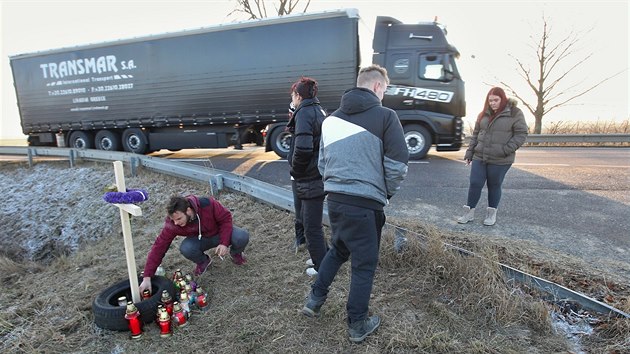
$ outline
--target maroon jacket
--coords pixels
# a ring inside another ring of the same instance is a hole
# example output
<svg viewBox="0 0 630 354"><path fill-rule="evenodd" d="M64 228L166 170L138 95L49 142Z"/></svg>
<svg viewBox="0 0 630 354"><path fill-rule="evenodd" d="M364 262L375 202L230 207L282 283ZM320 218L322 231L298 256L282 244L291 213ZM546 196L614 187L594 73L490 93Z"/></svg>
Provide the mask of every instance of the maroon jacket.
<svg viewBox="0 0 630 354"><path fill-rule="evenodd" d="M198 216L197 220L189 222L186 226L182 227L175 225L169 216L166 216L162 230L156 239L148 255L144 270L144 277L153 277L157 268L161 263L172 242L176 236L191 237L198 237L199 233L199 220L201 220L201 233L202 237L211 237L219 235L220 245L230 246L233 227L232 220L232 216L229 210L212 198L208 197L209 203L200 203L200 198L190 195L186 197L189 201L192 208Z"/></svg>

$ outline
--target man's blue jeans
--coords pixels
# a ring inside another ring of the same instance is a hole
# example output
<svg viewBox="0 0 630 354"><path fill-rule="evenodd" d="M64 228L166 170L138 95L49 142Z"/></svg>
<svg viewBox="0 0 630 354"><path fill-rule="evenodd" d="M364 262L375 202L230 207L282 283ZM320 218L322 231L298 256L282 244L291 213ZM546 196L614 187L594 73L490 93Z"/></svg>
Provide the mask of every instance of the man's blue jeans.
<svg viewBox="0 0 630 354"><path fill-rule="evenodd" d="M203 237L200 241L197 236L186 237L180 245L180 251L183 256L197 264L204 262L207 258L204 252L219 245L220 240L219 235L216 235L211 237ZM243 252L249 241L249 234L246 230L233 226L233 230L231 238L230 254L234 255Z"/></svg>

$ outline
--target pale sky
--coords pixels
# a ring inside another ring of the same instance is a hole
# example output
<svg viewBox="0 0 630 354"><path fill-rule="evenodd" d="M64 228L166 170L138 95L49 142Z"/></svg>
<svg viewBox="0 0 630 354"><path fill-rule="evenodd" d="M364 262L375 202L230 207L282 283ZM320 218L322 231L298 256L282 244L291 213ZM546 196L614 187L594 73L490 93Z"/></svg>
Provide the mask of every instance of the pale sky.
<svg viewBox="0 0 630 354"><path fill-rule="evenodd" d="M629 119L629 30L628 26L629 8L627 0L579 1L552 0L546 1L464 1L430 1L312 0L308 12L347 8L357 8L362 19L360 27L361 47L363 66L371 63L371 40L375 18L379 15L394 17L406 23L432 21L435 17L448 28L448 40L459 49L461 56L458 65L466 84L467 121L472 121L482 106L488 84L497 85L499 80L505 80L531 100L533 96L516 70L516 63L508 54L516 56L527 64L535 65L534 51L530 48L541 32L541 19L544 13L553 27L552 38L563 39L571 30L583 34L577 53L565 62L574 64L579 57L592 53L592 57L574 74L567 78L565 88L574 85L584 88L618 72L624 72L576 100L571 105L551 112L543 122L561 121L621 121ZM237 6L235 0L124 0L101 1L95 0L56 1L1 0L0 12L2 40L1 95L0 139L22 138L12 76L8 56L39 51L216 25L246 19L242 14L227 15ZM528 122L533 125L533 116L526 111ZM300 43L286 43L296 46Z"/></svg>

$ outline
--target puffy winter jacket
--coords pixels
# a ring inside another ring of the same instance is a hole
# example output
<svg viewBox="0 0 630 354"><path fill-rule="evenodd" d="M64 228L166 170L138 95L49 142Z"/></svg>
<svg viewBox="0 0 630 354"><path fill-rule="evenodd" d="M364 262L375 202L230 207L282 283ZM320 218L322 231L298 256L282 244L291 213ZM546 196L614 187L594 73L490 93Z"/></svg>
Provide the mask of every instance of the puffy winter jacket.
<svg viewBox="0 0 630 354"><path fill-rule="evenodd" d="M319 157L319 153L321 134L321 125L326 115L317 98L311 99L304 99L296 109L291 120L287 126L293 134L293 137L287 160L291 168L290 171L291 176L297 181L301 181L322 180L317 165Z"/></svg>
<svg viewBox="0 0 630 354"><path fill-rule="evenodd" d="M528 128L522 111L516 107L516 101L510 100L510 102L502 112L490 122L490 111L485 114L481 119L476 122L473 134L464 158L466 160L481 160L489 164L502 165L512 164L515 159L515 151L525 143L528 132Z"/></svg>

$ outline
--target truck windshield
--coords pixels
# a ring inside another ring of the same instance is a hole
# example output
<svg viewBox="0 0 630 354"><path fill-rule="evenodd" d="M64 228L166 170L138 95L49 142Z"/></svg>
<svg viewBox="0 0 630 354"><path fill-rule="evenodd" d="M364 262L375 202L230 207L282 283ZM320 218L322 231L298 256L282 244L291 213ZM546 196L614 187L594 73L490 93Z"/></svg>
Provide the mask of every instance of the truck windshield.
<svg viewBox="0 0 630 354"><path fill-rule="evenodd" d="M447 81L451 81L454 77L454 69L450 54L434 53L429 53L427 54L421 54L419 60L419 78L424 80Z"/></svg>

